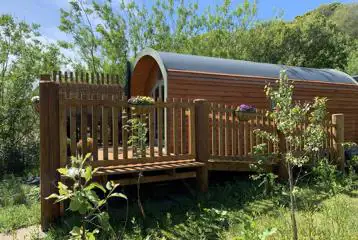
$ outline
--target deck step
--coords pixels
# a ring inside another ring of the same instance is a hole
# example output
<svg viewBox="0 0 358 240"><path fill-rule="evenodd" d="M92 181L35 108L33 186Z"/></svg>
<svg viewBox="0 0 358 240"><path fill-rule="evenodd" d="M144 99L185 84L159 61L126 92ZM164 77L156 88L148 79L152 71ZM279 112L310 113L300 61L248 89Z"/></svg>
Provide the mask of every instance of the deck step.
<svg viewBox="0 0 358 240"><path fill-rule="evenodd" d="M134 164L118 165L114 165L106 167L100 167L98 171L95 174L95 176L113 175L139 172L154 171L158 171L171 169L188 168L192 168L204 166L204 163L195 161L196 160L177 160L173 161L166 161L150 163Z"/></svg>
<svg viewBox="0 0 358 240"><path fill-rule="evenodd" d="M183 179L194 178L196 177L196 173L195 171L192 171L188 172L176 173L175 175L165 174L158 175L152 176L145 176L141 177L140 182L140 184L146 183L157 182L171 181ZM124 179L112 180L116 183L118 183L123 186L126 185L131 185L138 184L138 177L134 178L126 178Z"/></svg>

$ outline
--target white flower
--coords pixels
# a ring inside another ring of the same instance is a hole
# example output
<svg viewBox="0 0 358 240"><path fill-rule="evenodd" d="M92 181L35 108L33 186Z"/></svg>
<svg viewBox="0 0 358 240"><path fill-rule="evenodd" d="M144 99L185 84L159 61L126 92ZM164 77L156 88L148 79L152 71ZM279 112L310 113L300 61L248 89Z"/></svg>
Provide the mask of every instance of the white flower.
<svg viewBox="0 0 358 240"><path fill-rule="evenodd" d="M39 103L40 99L40 97L39 96L35 96L31 98L31 102L34 103Z"/></svg>
<svg viewBox="0 0 358 240"><path fill-rule="evenodd" d="M68 169L68 176L72 178L74 178L80 174L80 172L78 168L76 168L72 167Z"/></svg>

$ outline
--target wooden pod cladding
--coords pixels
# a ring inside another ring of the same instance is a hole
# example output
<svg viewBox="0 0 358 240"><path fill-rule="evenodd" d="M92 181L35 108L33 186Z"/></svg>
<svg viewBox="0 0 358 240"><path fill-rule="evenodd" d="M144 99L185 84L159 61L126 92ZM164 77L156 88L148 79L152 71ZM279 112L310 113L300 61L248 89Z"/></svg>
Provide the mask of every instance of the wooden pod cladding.
<svg viewBox="0 0 358 240"><path fill-rule="evenodd" d="M358 141L358 97L358 84L353 78L342 72L330 69L316 69L286 66L262 63L205 57L163 52L158 52L152 49L148 49L139 54L135 63L130 83L131 96L142 95L153 96L158 86L163 86L163 100L170 99L206 99L207 101L227 105L237 106L244 103L254 105L259 109L267 109L272 107L265 94L264 88L267 83L274 84L279 77L280 71L284 68L295 86L294 99L301 102L312 101L315 96L328 97L328 110L330 114L341 113L345 114L345 136L347 141ZM220 125L220 121L225 121L226 114L222 114L214 123ZM219 146L213 151L226 151Z"/></svg>

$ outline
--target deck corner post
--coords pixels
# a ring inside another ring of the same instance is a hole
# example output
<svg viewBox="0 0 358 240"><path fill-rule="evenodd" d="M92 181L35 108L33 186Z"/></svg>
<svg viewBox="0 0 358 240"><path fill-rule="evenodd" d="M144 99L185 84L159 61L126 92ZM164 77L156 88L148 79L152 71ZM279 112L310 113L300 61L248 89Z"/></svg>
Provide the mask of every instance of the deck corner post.
<svg viewBox="0 0 358 240"><path fill-rule="evenodd" d="M208 192L208 162L210 154L209 153L209 104L207 100L201 99L194 100L195 108L195 126L196 132L195 137L196 151L195 153L197 162L202 162L206 165L197 169L197 179L198 187L201 192Z"/></svg>
<svg viewBox="0 0 358 240"><path fill-rule="evenodd" d="M344 142L344 114L332 114L332 124L336 126L333 127L333 147L337 157L336 162L339 168L343 173L345 169L345 156L343 144Z"/></svg>
<svg viewBox="0 0 358 240"><path fill-rule="evenodd" d="M284 135L282 132L278 131L279 146L279 155L280 153L279 160L279 166L278 173L279 179L283 180L287 180L289 176L288 175L288 171L286 161L284 158L285 158L286 148L286 140Z"/></svg>
<svg viewBox="0 0 358 240"><path fill-rule="evenodd" d="M59 84L51 80L50 75L42 75L40 81L40 180L41 202L41 226L44 231L48 230L50 226L60 214L60 204L54 204L52 201L44 199L57 191L57 182L61 179L57 170L60 166L60 148L59 125Z"/></svg>

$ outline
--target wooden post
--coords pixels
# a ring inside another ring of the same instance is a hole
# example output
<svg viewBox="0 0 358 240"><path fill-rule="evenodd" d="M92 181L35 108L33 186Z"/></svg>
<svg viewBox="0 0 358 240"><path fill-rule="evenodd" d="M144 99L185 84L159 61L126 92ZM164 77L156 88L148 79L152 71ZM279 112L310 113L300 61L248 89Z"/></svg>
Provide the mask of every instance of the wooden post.
<svg viewBox="0 0 358 240"><path fill-rule="evenodd" d="M197 179L198 187L201 192L206 192L208 189L208 168L207 163L210 155L209 150L209 105L207 101L202 99L194 99L195 107L195 126L196 134L195 140L196 148L195 146L196 152L196 161L206 163L203 167L198 168L197 173Z"/></svg>
<svg viewBox="0 0 358 240"><path fill-rule="evenodd" d="M41 108L40 117L40 177L41 199L41 228L45 231L49 228L51 223L53 223L56 218L60 216L60 204L54 204L54 200L46 200L45 198L51 194L57 192L57 182L61 179L57 170L60 166L60 148L59 125L59 87L58 83L50 81L50 75L42 75L40 81L40 110Z"/></svg>
<svg viewBox="0 0 358 240"><path fill-rule="evenodd" d="M332 124L336 126L334 127L333 128L333 146L335 153L336 151L337 161L336 159L339 168L342 172L345 168L345 159L344 148L342 144L344 143L344 114L333 114L332 117Z"/></svg>
<svg viewBox="0 0 358 240"><path fill-rule="evenodd" d="M283 180L288 180L289 175L288 174L287 164L284 158L284 156L286 152L286 140L284 135L280 132L278 132L279 144L279 155L280 159L279 166L278 174L280 179Z"/></svg>

